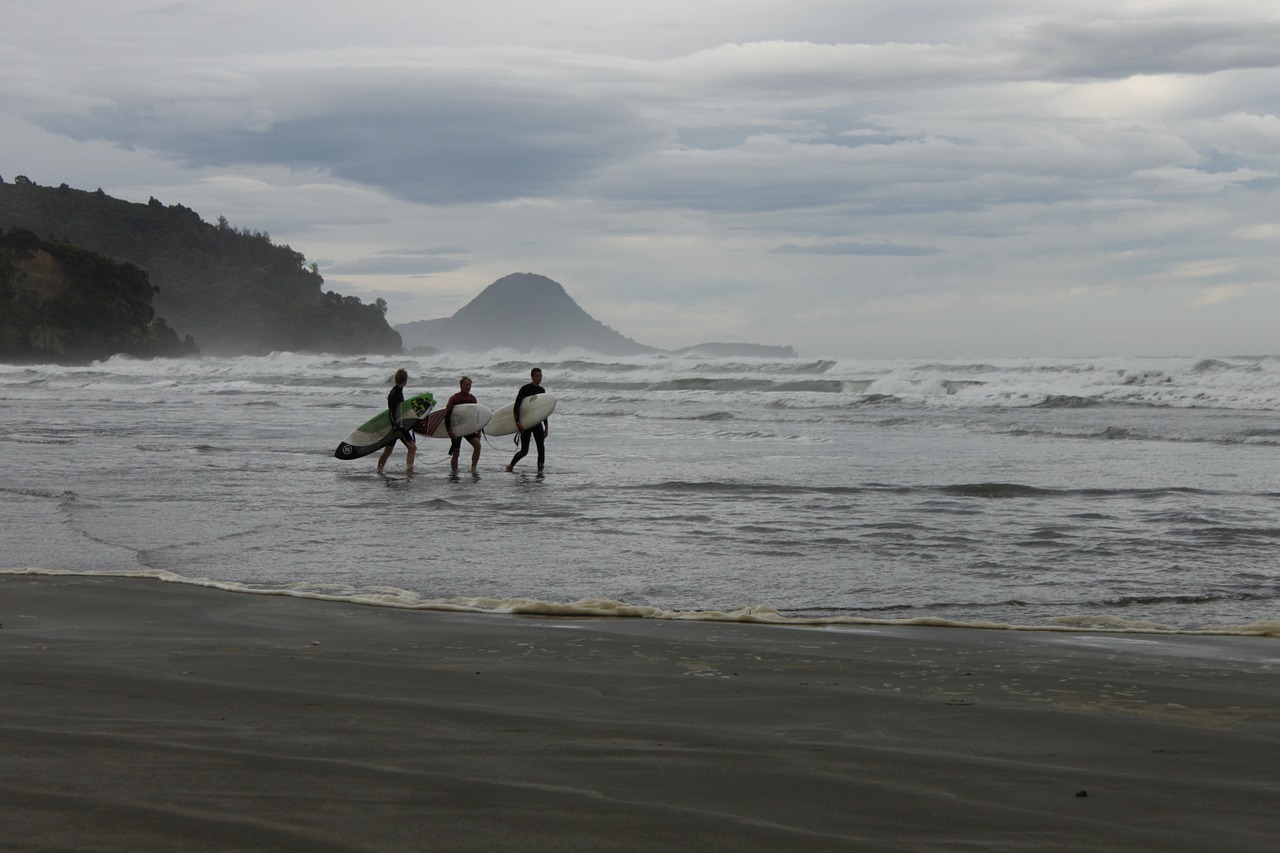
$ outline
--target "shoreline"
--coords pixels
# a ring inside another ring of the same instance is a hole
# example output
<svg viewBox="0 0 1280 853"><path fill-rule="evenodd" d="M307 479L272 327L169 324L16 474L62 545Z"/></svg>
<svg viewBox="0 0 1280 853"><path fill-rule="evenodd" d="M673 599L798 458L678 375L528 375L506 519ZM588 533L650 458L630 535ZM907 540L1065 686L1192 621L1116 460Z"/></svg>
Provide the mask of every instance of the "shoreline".
<svg viewBox="0 0 1280 853"><path fill-rule="evenodd" d="M328 592L304 588L255 586L238 582L186 577L169 571L89 572L31 567L0 569L0 576L32 576L152 580L236 594L289 597L305 600L424 612L575 619L580 618L630 619L743 624L835 630L940 628L1027 633L1269 638L1280 638L1280 621L1268 619L1237 625L1209 625L1198 627L1180 627L1146 621L1127 621L1099 614L1051 617L1046 623L999 622L981 619L968 620L931 616L890 619L859 616L803 616L787 614L767 605L746 605L730 610L674 610L607 599L556 602L527 598L494 599L486 598L426 599L408 590L380 588L376 591Z"/></svg>
<svg viewBox="0 0 1280 853"><path fill-rule="evenodd" d="M217 850L1010 850L1243 851L1269 848L1280 831L1274 770L1280 753L1280 647L1268 638L1215 635L1008 631L874 625L825 628L731 622L482 614L369 606L109 576L0 574L0 792L0 849Z"/></svg>

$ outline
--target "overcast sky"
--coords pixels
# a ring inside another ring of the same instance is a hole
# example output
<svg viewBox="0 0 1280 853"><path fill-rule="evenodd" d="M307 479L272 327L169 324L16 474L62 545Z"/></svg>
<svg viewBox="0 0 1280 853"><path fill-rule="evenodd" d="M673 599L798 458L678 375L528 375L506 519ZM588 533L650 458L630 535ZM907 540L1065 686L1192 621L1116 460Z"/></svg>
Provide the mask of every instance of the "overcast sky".
<svg viewBox="0 0 1280 853"><path fill-rule="evenodd" d="M392 324L450 315L503 274L532 271L554 278L588 313L641 343L674 348L711 340L793 345L803 355L955 357L1280 354L1280 4L1258 0L969 0L615 0L593 3L565 0L221 0L0 0L0 175L191 207L205 219L268 233L320 265L328 290L389 302Z"/></svg>

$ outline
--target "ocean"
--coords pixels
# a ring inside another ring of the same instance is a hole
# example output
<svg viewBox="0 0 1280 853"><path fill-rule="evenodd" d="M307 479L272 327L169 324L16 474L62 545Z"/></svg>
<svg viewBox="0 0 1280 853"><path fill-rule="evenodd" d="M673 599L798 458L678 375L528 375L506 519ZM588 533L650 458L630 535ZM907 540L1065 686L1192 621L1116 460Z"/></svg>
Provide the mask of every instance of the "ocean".
<svg viewBox="0 0 1280 853"><path fill-rule="evenodd" d="M280 353L267 357L143 361L119 358L83 367L0 365L0 571L137 575L244 591L345 599L381 606L513 613L755 621L830 625L882 623L1035 629L1280 634L1280 357L945 360L775 359L659 355L614 358L563 353L538 360L497 351L483 356L344 357ZM414 477L404 475L404 450L398 446L384 476L374 474L376 456L341 462L332 453L348 432L382 408L396 367L410 371L407 393L432 392L442 406L465 372L479 401L493 409L511 401L535 363L559 403L551 422L545 473L538 477L532 454L508 474L512 437L486 438L477 475L450 476L446 441L421 438Z"/></svg>

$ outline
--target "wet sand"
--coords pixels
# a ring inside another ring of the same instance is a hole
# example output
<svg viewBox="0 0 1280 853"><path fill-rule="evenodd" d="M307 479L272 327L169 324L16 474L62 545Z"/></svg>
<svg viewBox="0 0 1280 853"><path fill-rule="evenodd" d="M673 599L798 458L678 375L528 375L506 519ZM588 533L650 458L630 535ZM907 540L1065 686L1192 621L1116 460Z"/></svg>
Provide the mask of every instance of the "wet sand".
<svg viewBox="0 0 1280 853"><path fill-rule="evenodd" d="M0 575L0 850L593 851L1259 851L1280 842L1280 640L1261 638L1035 633L920 627L842 630L646 620L516 617L401 610L214 590L140 579Z"/></svg>

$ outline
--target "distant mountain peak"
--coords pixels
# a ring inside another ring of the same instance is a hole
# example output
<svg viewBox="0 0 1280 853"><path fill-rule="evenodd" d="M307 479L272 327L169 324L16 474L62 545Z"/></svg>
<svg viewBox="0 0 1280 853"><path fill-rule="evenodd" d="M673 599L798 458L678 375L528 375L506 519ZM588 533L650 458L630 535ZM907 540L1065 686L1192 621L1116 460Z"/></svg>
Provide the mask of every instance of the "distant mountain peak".
<svg viewBox="0 0 1280 853"><path fill-rule="evenodd" d="M546 320L568 316L595 322L568 294L561 284L547 277L531 273L513 273L495 281L453 315L452 319L465 322L473 320L489 323L498 320L521 322L531 318L542 318Z"/></svg>
<svg viewBox="0 0 1280 853"><path fill-rule="evenodd" d="M535 273L520 272L509 274L493 282L481 293L491 293L496 295L543 296L553 296L558 295L572 301L562 285L549 277Z"/></svg>
<svg viewBox="0 0 1280 853"><path fill-rule="evenodd" d="M445 351L484 352L502 347L524 353L547 352L576 348L603 355L633 355L665 352L657 348L638 343L593 318L572 299L561 284L545 276L533 273L513 273L496 280L450 317L395 325L407 349L432 348ZM709 357L748 357L793 358L797 355L791 347L767 346L754 344L708 343L672 352Z"/></svg>
<svg viewBox="0 0 1280 853"><path fill-rule="evenodd" d="M486 351L498 348L509 348L520 352L553 351L569 348L580 348L601 354L622 355L655 352L655 348L640 344L594 319L571 298L561 284L545 276L532 273L513 273L495 281L450 317L409 323L396 326L407 348L424 346L453 351Z"/></svg>

